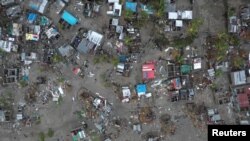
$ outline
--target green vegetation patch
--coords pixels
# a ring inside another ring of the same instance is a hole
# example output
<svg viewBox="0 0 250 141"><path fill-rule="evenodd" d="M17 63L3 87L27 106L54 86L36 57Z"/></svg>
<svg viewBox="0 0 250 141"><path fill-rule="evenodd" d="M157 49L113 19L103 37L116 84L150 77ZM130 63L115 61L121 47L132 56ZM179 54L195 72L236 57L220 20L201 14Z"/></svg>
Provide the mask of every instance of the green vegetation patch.
<svg viewBox="0 0 250 141"><path fill-rule="evenodd" d="M40 132L38 136L39 136L39 141L45 141L46 136L44 132Z"/></svg>
<svg viewBox="0 0 250 141"><path fill-rule="evenodd" d="M54 135L54 130L51 128L49 128L47 134L48 137L53 137Z"/></svg>
<svg viewBox="0 0 250 141"><path fill-rule="evenodd" d="M96 133L93 133L91 136L91 140L94 141L101 141L101 140L100 136Z"/></svg>
<svg viewBox="0 0 250 141"><path fill-rule="evenodd" d="M112 63L115 67L119 62L119 58L115 56L108 56L107 54L103 54L101 55L95 56L93 62L94 60L94 64L107 63Z"/></svg>
<svg viewBox="0 0 250 141"><path fill-rule="evenodd" d="M156 12L156 17L161 18L165 16L165 0L150 0L149 3L150 7L151 5L152 7Z"/></svg>
<svg viewBox="0 0 250 141"><path fill-rule="evenodd" d="M193 19L189 25L188 26L188 30L187 28L188 35L192 37L196 37L198 33L200 27L203 23L203 20L199 19Z"/></svg>

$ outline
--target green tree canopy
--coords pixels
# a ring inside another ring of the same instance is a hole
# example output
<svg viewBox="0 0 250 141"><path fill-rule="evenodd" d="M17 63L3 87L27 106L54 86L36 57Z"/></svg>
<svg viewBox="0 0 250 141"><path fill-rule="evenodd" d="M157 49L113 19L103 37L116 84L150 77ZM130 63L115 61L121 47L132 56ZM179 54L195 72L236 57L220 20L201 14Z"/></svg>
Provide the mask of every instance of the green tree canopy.
<svg viewBox="0 0 250 141"><path fill-rule="evenodd" d="M160 18L164 17L165 13L165 0L149 0L146 2L144 3L148 3L151 7L152 5L152 7L156 12L156 17Z"/></svg>

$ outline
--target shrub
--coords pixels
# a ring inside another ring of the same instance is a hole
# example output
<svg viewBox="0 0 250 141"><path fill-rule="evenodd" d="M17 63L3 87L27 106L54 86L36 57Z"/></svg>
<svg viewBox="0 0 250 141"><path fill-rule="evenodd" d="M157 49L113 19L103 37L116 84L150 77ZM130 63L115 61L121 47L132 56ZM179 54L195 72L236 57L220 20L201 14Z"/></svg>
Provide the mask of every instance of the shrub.
<svg viewBox="0 0 250 141"><path fill-rule="evenodd" d="M45 141L45 137L46 137L44 133L45 132L40 132L39 135L39 141Z"/></svg>
<svg viewBox="0 0 250 141"><path fill-rule="evenodd" d="M54 133L53 129L51 128L49 128L47 134L48 137L53 137Z"/></svg>

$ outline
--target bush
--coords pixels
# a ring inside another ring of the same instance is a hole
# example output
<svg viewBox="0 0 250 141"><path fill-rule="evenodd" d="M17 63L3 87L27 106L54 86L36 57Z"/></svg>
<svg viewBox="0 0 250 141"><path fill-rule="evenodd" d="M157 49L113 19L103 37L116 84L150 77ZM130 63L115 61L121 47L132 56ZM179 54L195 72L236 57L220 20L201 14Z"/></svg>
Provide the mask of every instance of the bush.
<svg viewBox="0 0 250 141"><path fill-rule="evenodd" d="M45 141L45 137L46 137L44 133L45 132L40 132L39 135L39 141Z"/></svg>
<svg viewBox="0 0 250 141"><path fill-rule="evenodd" d="M56 102L60 105L61 105L63 101L63 97L60 95L58 99L58 102Z"/></svg>
<svg viewBox="0 0 250 141"><path fill-rule="evenodd" d="M233 7L232 7L228 9L228 17L234 16L236 13L236 9Z"/></svg>
<svg viewBox="0 0 250 141"><path fill-rule="evenodd" d="M25 80L20 80L19 83L22 88L23 88L29 85L28 84Z"/></svg>
<svg viewBox="0 0 250 141"><path fill-rule="evenodd" d="M140 11L139 16L138 15L137 19L134 24L136 26L134 27L140 28L146 24L147 22L148 24L149 17L148 13L144 11Z"/></svg>
<svg viewBox="0 0 250 141"><path fill-rule="evenodd" d="M222 75L223 73L222 69L218 69L216 70L215 71L215 76L218 77Z"/></svg>
<svg viewBox="0 0 250 141"><path fill-rule="evenodd" d="M104 87L111 87L112 85L108 79L106 78L106 74L104 73L102 74L100 74L101 81Z"/></svg>
<svg viewBox="0 0 250 141"><path fill-rule="evenodd" d="M124 44L127 46L131 46L133 42L133 39L131 37L127 36L124 38Z"/></svg>
<svg viewBox="0 0 250 141"><path fill-rule="evenodd" d="M74 114L81 120L83 117L84 111L75 111Z"/></svg>
<svg viewBox="0 0 250 141"><path fill-rule="evenodd" d="M53 137L54 133L53 129L51 128L49 128L47 134L48 137Z"/></svg>
<svg viewBox="0 0 250 141"><path fill-rule="evenodd" d="M187 46L191 44L192 44L195 38L195 36L188 36L184 38L175 38L173 41L172 46L178 48L182 48Z"/></svg>
<svg viewBox="0 0 250 141"><path fill-rule="evenodd" d="M35 122L36 126L37 125L41 124L41 116L37 116Z"/></svg>
<svg viewBox="0 0 250 141"><path fill-rule="evenodd" d="M169 40L163 35L158 35L154 40L155 43L162 48L167 47L165 46L169 45Z"/></svg>
<svg viewBox="0 0 250 141"><path fill-rule="evenodd" d="M119 58L117 57L113 57L111 61L114 66L117 66L119 62Z"/></svg>
<svg viewBox="0 0 250 141"><path fill-rule="evenodd" d="M229 44L235 46L239 46L240 44L240 40L237 36L233 35L230 35L229 38Z"/></svg>
<svg viewBox="0 0 250 141"><path fill-rule="evenodd" d="M217 35L217 39L215 40L216 56L216 60L219 61L224 60L226 56L226 53L229 47L229 43L231 36L226 33L220 33Z"/></svg>
<svg viewBox="0 0 250 141"><path fill-rule="evenodd" d="M210 85L210 89L213 91L217 91L218 87L219 86L215 83L213 83Z"/></svg>
<svg viewBox="0 0 250 141"><path fill-rule="evenodd" d="M203 20L199 19L194 19L194 21L193 19L188 27L188 31L187 29L189 35L192 36L197 36L199 29L199 27L203 24Z"/></svg>
<svg viewBox="0 0 250 141"><path fill-rule="evenodd" d="M95 55L93 62L94 60L94 64L99 64L101 62L100 57L96 56Z"/></svg>
<svg viewBox="0 0 250 141"><path fill-rule="evenodd" d="M53 55L52 59L53 63L58 63L63 61L63 59L60 55L56 54L57 55Z"/></svg>
<svg viewBox="0 0 250 141"><path fill-rule="evenodd" d="M0 55L2 56L6 54L6 52L2 49L0 47Z"/></svg>
<svg viewBox="0 0 250 141"><path fill-rule="evenodd" d="M13 97L12 98L11 93L7 93L7 95L5 94L1 94L0 99L0 107L6 109L12 109Z"/></svg>
<svg viewBox="0 0 250 141"><path fill-rule="evenodd" d="M134 16L133 11L129 10L126 10L125 13L125 19L129 21L131 21L132 20Z"/></svg>
<svg viewBox="0 0 250 141"><path fill-rule="evenodd" d="M140 19L144 21L147 21L149 18L149 16L147 12L143 11L141 11L140 14Z"/></svg>
<svg viewBox="0 0 250 141"><path fill-rule="evenodd" d="M240 69L244 68L245 61L242 57L238 56L234 56L232 59L232 67L235 69Z"/></svg>
<svg viewBox="0 0 250 141"><path fill-rule="evenodd" d="M157 17L159 18L164 17L165 13L165 0L151 0L150 2L149 0L149 5L151 5L156 12L156 17Z"/></svg>
<svg viewBox="0 0 250 141"><path fill-rule="evenodd" d="M56 80L60 83L62 83L66 80L65 79L64 77L60 77Z"/></svg>

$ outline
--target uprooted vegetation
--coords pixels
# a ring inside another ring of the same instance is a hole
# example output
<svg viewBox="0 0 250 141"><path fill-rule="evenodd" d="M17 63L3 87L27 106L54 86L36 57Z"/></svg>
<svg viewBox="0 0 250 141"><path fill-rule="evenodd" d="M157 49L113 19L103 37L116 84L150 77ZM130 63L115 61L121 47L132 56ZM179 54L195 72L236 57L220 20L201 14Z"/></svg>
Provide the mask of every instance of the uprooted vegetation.
<svg viewBox="0 0 250 141"><path fill-rule="evenodd" d="M95 118L99 115L98 114L95 107L94 107L92 103L94 99L93 95L88 91L86 90L81 90L79 93L79 97L82 102L83 106L82 110L80 111L76 111L75 114L76 114L80 117L78 118L86 116L87 117Z"/></svg>
<svg viewBox="0 0 250 141"><path fill-rule="evenodd" d="M28 104L32 104L32 103L36 102L37 98L37 87L34 85L33 85L29 87L26 94L25 95L24 100L25 98L25 100Z"/></svg>
<svg viewBox="0 0 250 141"><path fill-rule="evenodd" d="M155 117L154 113L151 107L142 107L139 112L139 120L143 123L149 123L153 121Z"/></svg>
<svg viewBox="0 0 250 141"><path fill-rule="evenodd" d="M178 48L182 48L187 46L193 43L194 39L198 37L199 30L201 25L203 24L203 20L201 19L195 19L191 21L188 26L186 36L181 38L177 37L172 41L172 46Z"/></svg>
<svg viewBox="0 0 250 141"><path fill-rule="evenodd" d="M168 114L163 114L163 116L162 114L160 118L161 128L161 132L166 135L173 135L175 133L176 127L174 123L171 119L171 116Z"/></svg>
<svg viewBox="0 0 250 141"><path fill-rule="evenodd" d="M207 109L204 104L203 102L203 104L187 103L184 109L182 110L186 113L193 123L194 127L202 128L206 122L204 122L204 117L207 110Z"/></svg>

